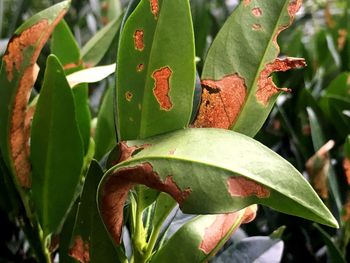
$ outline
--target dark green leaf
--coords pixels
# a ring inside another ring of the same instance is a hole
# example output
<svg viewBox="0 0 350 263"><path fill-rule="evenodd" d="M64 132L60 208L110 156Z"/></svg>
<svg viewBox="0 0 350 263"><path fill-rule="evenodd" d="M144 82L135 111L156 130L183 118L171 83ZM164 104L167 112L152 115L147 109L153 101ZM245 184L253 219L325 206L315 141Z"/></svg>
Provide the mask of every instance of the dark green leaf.
<svg viewBox="0 0 350 263"><path fill-rule="evenodd" d="M80 181L83 163L83 148L82 141L76 119L76 112L73 93L66 80L63 68L55 56L51 55L48 59L44 82L37 105L37 109L33 121L31 135L31 159L33 167L33 182L32 193L33 197L41 224L45 236L53 232L57 231L73 201L77 186ZM64 190L64 195L58 194Z"/></svg>
<svg viewBox="0 0 350 263"><path fill-rule="evenodd" d="M189 124L192 108L195 78L195 59L193 33L190 10L188 1L173 0L155 1L142 0L123 25L118 53L117 66L117 114L116 121L120 140L142 138L182 128Z"/></svg>

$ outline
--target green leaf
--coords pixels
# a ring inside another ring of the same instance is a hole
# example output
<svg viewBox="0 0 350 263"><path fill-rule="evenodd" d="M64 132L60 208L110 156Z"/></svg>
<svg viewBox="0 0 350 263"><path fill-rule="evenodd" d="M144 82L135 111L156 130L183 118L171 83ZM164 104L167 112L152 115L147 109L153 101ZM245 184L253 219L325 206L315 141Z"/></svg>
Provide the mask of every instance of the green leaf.
<svg viewBox="0 0 350 263"><path fill-rule="evenodd" d="M53 32L52 36L51 45L51 50L52 54L56 55L60 61L63 67L68 74L75 71L79 68L81 68L80 52L79 47L70 29L66 22L63 19L57 26Z"/></svg>
<svg viewBox="0 0 350 263"><path fill-rule="evenodd" d="M107 24L108 22L113 20L121 15L122 11L122 7L120 1L121 0L103 0L101 3L101 10L102 20L103 24Z"/></svg>
<svg viewBox="0 0 350 263"><path fill-rule="evenodd" d="M53 38L51 44L51 50L53 54L57 56L59 60L63 65L66 74L70 74L78 71L83 69L82 62L80 58L80 50L76 41L70 29L65 21L61 21L55 29L53 33ZM89 149L90 137L90 125L91 119L90 110L88 102L88 87L86 84L82 84L74 88L73 93L75 101L76 111L76 115L79 128L83 141L84 145L84 149L85 155Z"/></svg>
<svg viewBox="0 0 350 263"><path fill-rule="evenodd" d="M121 225L114 226L115 217L121 217L123 207L128 190L135 184L144 184L148 186L168 193L180 204L180 208L184 213L201 214L226 213L236 211L255 203L269 206L278 211L301 217L334 227L338 226L337 222L302 175L289 163L272 151L258 142L248 137L235 132L218 129L187 129L156 137L145 140L127 142L128 147L125 151L124 156L128 153L131 158L117 165L108 171L100 185L99 196L100 211L109 230L118 243ZM120 196L116 202L109 199L110 195Z"/></svg>
<svg viewBox="0 0 350 263"><path fill-rule="evenodd" d="M102 59L108 50L117 34L119 30L122 18L121 17L115 19L108 24L94 35L84 46L81 51L81 56L84 63L87 67L93 67L97 65Z"/></svg>
<svg viewBox="0 0 350 263"><path fill-rule="evenodd" d="M34 84L38 73L38 69L35 65L41 50L54 28L67 11L70 5L70 1L64 1L49 8L35 15L18 28L8 46L7 53L3 57L0 75L0 148L2 152L4 160L10 172L15 178L16 184L24 187L29 188L31 183L29 158L27 149L28 145L28 128L25 124L25 120L27 115L26 111L29 95Z"/></svg>
<svg viewBox="0 0 350 263"><path fill-rule="evenodd" d="M114 107L113 106L113 87L114 86L110 85L104 95L98 116L96 129L95 134L95 142L96 146L95 153L95 159L99 160L109 151L113 149L117 144L114 121L113 112Z"/></svg>
<svg viewBox="0 0 350 263"><path fill-rule="evenodd" d="M31 135L31 146L30 150L33 169L33 179L32 196L36 207L43 231L45 236L58 230L68 210L72 204L77 186L80 181L83 162L83 146L81 137L76 120L76 112L73 93L66 80L63 69L57 58L53 55L48 57L44 82L37 105L37 109L33 121ZM64 191L63 195L57 194Z"/></svg>
<svg viewBox="0 0 350 263"><path fill-rule="evenodd" d="M218 250L230 236L233 231L237 229L244 219L244 214L245 210L231 214L198 216L188 222L177 231L152 258L151 263L166 262L170 257L173 262L185 263L196 262L207 262Z"/></svg>
<svg viewBox="0 0 350 263"><path fill-rule="evenodd" d="M205 87L202 97L202 103L198 117L195 123L195 127L212 127L230 129L252 137L259 131L271 110L279 93L286 90L276 87L270 75L277 71L285 71L293 68L305 66L304 59L290 58L277 59L279 52L277 41L278 34L290 25L301 4L301 0L281 0L265 1L254 0L250 1L241 1L239 5L228 19L216 37L207 55L202 74L202 83Z"/></svg>
<svg viewBox="0 0 350 263"><path fill-rule="evenodd" d="M166 0L154 1L142 0L124 24L122 30L118 53L117 66L117 114L116 119L119 139L122 140L142 138L182 128L188 125L191 115L195 81L195 57L193 33L189 3L188 1L172 0Z"/></svg>
<svg viewBox="0 0 350 263"><path fill-rule="evenodd" d="M118 254L107 232L99 215L96 201L97 187L103 175L103 171L96 161L92 161L84 185L84 187L79 205L78 213L76 222L73 233L73 241L70 250L70 255L77 259L81 259L89 255L89 262L118 262ZM83 250L82 252L80 244L83 244Z"/></svg>

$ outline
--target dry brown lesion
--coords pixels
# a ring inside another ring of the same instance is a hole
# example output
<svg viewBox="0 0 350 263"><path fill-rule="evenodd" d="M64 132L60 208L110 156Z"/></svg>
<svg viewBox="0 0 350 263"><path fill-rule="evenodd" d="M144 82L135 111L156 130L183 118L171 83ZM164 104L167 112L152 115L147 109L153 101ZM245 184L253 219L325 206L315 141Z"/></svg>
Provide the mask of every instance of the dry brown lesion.
<svg viewBox="0 0 350 263"><path fill-rule="evenodd" d="M202 95L202 101L200 107L199 112L194 124L195 127L229 129L235 122L242 108L247 96L247 88L244 79L237 74L233 74L225 77L220 80L202 80L202 86L204 87Z"/></svg>
<svg viewBox="0 0 350 263"><path fill-rule="evenodd" d="M155 19L157 19L159 14L159 4L158 0L150 0L151 13L154 15Z"/></svg>
<svg viewBox="0 0 350 263"><path fill-rule="evenodd" d="M231 196L234 197L244 198L248 197L255 196L259 198L267 198L270 196L270 192L268 188L254 181L241 176L234 176L236 177L232 177L228 178L227 182L228 186L228 190Z"/></svg>
<svg viewBox="0 0 350 263"><path fill-rule="evenodd" d="M162 68L161 68L153 72L152 77L153 78L155 82L153 90L154 95L157 100L159 104L161 109L167 111L171 110L173 106L169 95L170 91L170 78L172 75L172 70L167 66Z"/></svg>
<svg viewBox="0 0 350 263"><path fill-rule="evenodd" d="M265 106L269 104L271 98L282 91L289 92L291 89L283 88L279 88L275 85L271 76L272 73L281 71L283 72L292 69L304 67L306 66L305 60L301 58L291 58L287 57L282 59L277 59L272 63L266 64L264 68L260 73L257 82L257 90L256 95L257 101Z"/></svg>
<svg viewBox="0 0 350 263"><path fill-rule="evenodd" d="M139 51L143 51L145 46L144 43L144 31L142 30L136 30L134 33L134 37L133 35L134 41L134 45L135 49Z"/></svg>
<svg viewBox="0 0 350 263"><path fill-rule="evenodd" d="M171 175L167 176L163 181L153 169L152 165L149 163L143 163L136 166L119 169L104 182L102 186L102 190L100 193L100 209L103 220L108 230L116 243L120 245L122 229L123 221L123 208L129 192L135 185L142 184L154 189L167 193L173 197L181 206L191 193L191 189L187 188L185 190L181 190Z"/></svg>
<svg viewBox="0 0 350 263"><path fill-rule="evenodd" d="M71 247L69 251L69 255L81 263L89 263L90 261L90 246L88 242L84 242L81 236L76 236L74 239L74 243L72 247Z"/></svg>

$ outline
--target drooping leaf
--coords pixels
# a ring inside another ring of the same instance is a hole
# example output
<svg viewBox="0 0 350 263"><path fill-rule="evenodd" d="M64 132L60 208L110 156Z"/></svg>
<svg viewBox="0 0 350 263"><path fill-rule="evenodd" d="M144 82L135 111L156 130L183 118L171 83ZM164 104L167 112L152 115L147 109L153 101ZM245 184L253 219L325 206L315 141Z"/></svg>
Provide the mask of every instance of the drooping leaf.
<svg viewBox="0 0 350 263"><path fill-rule="evenodd" d="M225 263L236 262L247 263L251 262L258 263L270 262L271 263L277 263L281 262L283 252L284 248L284 242L279 239L274 239L270 237L261 237L257 236L255 237L249 237L244 239L238 243L231 246L225 251L217 258L212 262L217 263Z"/></svg>
<svg viewBox="0 0 350 263"><path fill-rule="evenodd" d="M73 74L78 71L83 69L82 61L80 58L80 50L76 41L71 31L65 21L63 19L58 25L53 32L53 36L51 44L51 53L57 56L64 69L66 74ZM84 152L87 153L89 148L90 138L90 126L91 118L89 106L88 101L88 86L84 83L88 82L81 82L76 84L73 93L75 101L76 112L76 116L80 132L83 140L84 146Z"/></svg>
<svg viewBox="0 0 350 263"><path fill-rule="evenodd" d="M172 0L155 0L151 1L141 0L133 12L123 25L118 53L117 66L117 112L116 117L119 139L122 140L142 138L182 128L189 124L192 107L195 78L195 58L193 32L190 10L188 1Z"/></svg>
<svg viewBox="0 0 350 263"><path fill-rule="evenodd" d="M277 38L280 32L290 25L301 5L302 0L280 0L268 1L250 0L241 2L228 19L216 37L207 55L202 75L202 84L204 88L202 96L202 102L199 114L195 123L195 127L212 127L230 129L253 137L261 128L272 108L279 93L286 90L277 88L270 75L277 71L284 71L294 68L305 66L304 59L288 58L278 59L279 49Z"/></svg>
<svg viewBox="0 0 350 263"><path fill-rule="evenodd" d="M180 228L164 245L152 258L151 262L156 263L166 262L167 260L171 258L173 262L185 263L196 262L207 262L232 234L243 223L248 223L251 218L251 212L250 208L247 208L234 213L218 215L206 215L198 216L193 219Z"/></svg>
<svg viewBox="0 0 350 263"><path fill-rule="evenodd" d="M96 201L97 187L103 175L103 171L96 161L92 161L84 184L84 188L79 205L77 218L73 233L72 244L70 248L70 255L80 262L118 262L118 254L107 232L99 215Z"/></svg>
<svg viewBox="0 0 350 263"><path fill-rule="evenodd" d="M33 181L32 194L42 228L45 236L53 232L57 231L74 199L75 192L78 184L80 182L83 163L84 150L81 137L76 119L76 111L73 93L66 80L62 66L54 55L48 57L44 82L37 105L37 109L34 117L32 126L30 151L33 168ZM57 194L65 190L63 195Z"/></svg>
<svg viewBox="0 0 350 263"><path fill-rule="evenodd" d="M124 153L125 161L120 163L108 171L100 185L99 196L100 211L104 221L116 242L119 241L121 227L122 209L129 190L136 184L144 184L149 187L168 193L179 203L183 212L192 214L227 213L235 211L256 203L266 205L282 212L302 217L331 226L337 226L337 222L302 175L289 163L273 152L253 139L231 131L212 129L188 129L140 141L127 142Z"/></svg>
<svg viewBox="0 0 350 263"><path fill-rule="evenodd" d="M29 127L25 125L25 120L31 117L26 110L30 92L35 82L38 73L38 69L35 65L41 50L56 25L62 19L70 5L70 1L64 1L49 8L35 15L16 30L15 35L9 43L6 53L3 57L0 76L0 146L3 156L5 162L12 175L16 178L16 183L24 187L29 188L31 184L30 172L31 172L28 153Z"/></svg>
<svg viewBox="0 0 350 263"><path fill-rule="evenodd" d="M84 46L81 51L81 56L84 63L86 67L90 68L96 66L101 60L108 50L119 30L121 21L121 18L116 18L95 34Z"/></svg>

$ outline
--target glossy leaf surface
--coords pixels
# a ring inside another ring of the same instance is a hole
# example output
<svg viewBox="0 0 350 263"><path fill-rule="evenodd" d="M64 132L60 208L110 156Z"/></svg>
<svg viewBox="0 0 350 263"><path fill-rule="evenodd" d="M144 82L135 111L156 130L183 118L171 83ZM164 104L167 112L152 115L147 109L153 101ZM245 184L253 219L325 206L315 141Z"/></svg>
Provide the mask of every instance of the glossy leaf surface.
<svg viewBox="0 0 350 263"><path fill-rule="evenodd" d="M116 221L115 217L121 218L122 208L129 189L136 184L144 184L150 187L169 193L179 204L184 213L201 214L226 213L235 211L256 203L266 205L282 212L302 217L335 227L337 226L337 222L302 175L290 164L279 156L261 144L246 136L230 131L214 129L187 129L145 140L128 142L124 157L133 153L132 158L115 166L105 176L100 186L99 197L100 211L109 230L117 242L120 232L121 222Z"/></svg>
<svg viewBox="0 0 350 263"><path fill-rule="evenodd" d="M33 169L33 185L32 190L33 198L43 230L45 236L57 230L72 203L76 188L80 180L83 163L84 150L76 119L75 105L72 91L67 82L64 74L64 70L55 56L51 55L48 59L44 82L37 105L36 113L33 120L31 136L31 146L30 150ZM59 194L64 188L64 195Z"/></svg>
<svg viewBox="0 0 350 263"><path fill-rule="evenodd" d="M117 64L117 126L120 140L143 138L179 129L188 125L192 109L195 79L195 58L193 32L189 5L189 1L171 0L154 1L142 0L128 18L123 26L119 46Z"/></svg>
<svg viewBox="0 0 350 263"><path fill-rule="evenodd" d="M270 75L277 71L284 71L294 68L305 66L304 59L289 58L277 59L279 48L277 41L278 34L290 25L301 5L301 0L281 0L267 1L253 0L251 1L242 1L225 23L213 42L206 58L202 75L202 83L205 87L202 97L202 103L198 117L195 123L195 127L212 127L230 129L252 137L259 131L271 110L279 93L283 90L276 87Z"/></svg>

